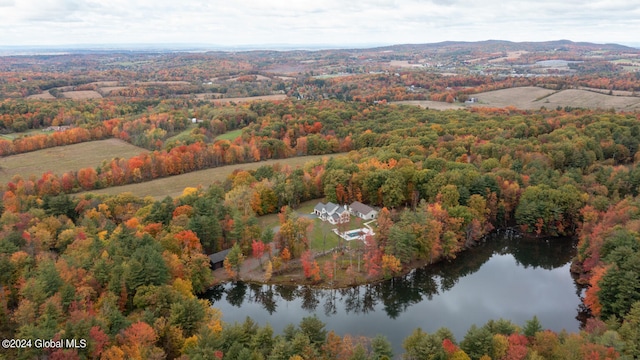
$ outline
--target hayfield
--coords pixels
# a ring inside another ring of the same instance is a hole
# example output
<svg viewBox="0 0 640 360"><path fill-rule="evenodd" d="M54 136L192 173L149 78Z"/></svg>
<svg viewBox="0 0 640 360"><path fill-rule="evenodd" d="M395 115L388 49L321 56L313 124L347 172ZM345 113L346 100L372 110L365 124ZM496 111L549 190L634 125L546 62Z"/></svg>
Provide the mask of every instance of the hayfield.
<svg viewBox="0 0 640 360"><path fill-rule="evenodd" d="M228 140L232 141L239 137L242 133L242 129L236 129L238 130L229 131L216 137L215 140Z"/></svg>
<svg viewBox="0 0 640 360"><path fill-rule="evenodd" d="M464 107L463 105L444 102L425 100L406 100L404 101L399 101L389 102L392 104L399 104L412 105L419 106L423 108L438 110L443 110L460 109Z"/></svg>
<svg viewBox="0 0 640 360"><path fill-rule="evenodd" d="M5 157L0 159L0 184L4 184L12 179L14 175L19 174L24 178L34 175L38 177L49 170L58 175L71 170L78 170L82 168L98 166L103 160L110 160L116 157L129 158L147 151L117 139L108 139L45 149L32 152Z"/></svg>
<svg viewBox="0 0 640 360"><path fill-rule="evenodd" d="M547 99L543 99L544 98L549 96L555 92L554 90L545 89L537 87L516 87L518 88L513 88L498 90L475 94L470 96L478 98L480 103L474 104L472 106L480 106L501 107L512 106L523 109L537 109L543 106L550 107L542 103ZM537 101L542 98L543 100Z"/></svg>
<svg viewBox="0 0 640 360"><path fill-rule="evenodd" d="M565 90L551 96L547 99L552 107L562 106L569 105L567 106L590 108L610 109L612 108L619 111L632 111L640 109L640 97L622 96L614 96L597 93L592 91L578 90L571 89L569 90Z"/></svg>
<svg viewBox="0 0 640 360"><path fill-rule="evenodd" d="M125 86L110 86L106 87L102 87L97 90L103 95L106 95L114 91L125 89L128 88Z"/></svg>
<svg viewBox="0 0 640 360"><path fill-rule="evenodd" d="M80 100L91 99L102 98L102 96L99 92L92 90L84 90L82 91L70 91L64 92L62 93L64 97L69 98L75 100Z"/></svg>
<svg viewBox="0 0 640 360"><path fill-rule="evenodd" d="M129 192L141 197L150 196L160 200L167 196L175 197L180 196L186 187L196 187L200 185L207 187L211 184L217 181L223 182L234 170L254 170L265 165L272 165L277 163L290 166L294 168L301 166L310 161L321 159L324 157L339 156L344 154L333 154L331 155L318 155L297 157L285 159L275 159L251 163L230 165L188 173L141 183L127 185L91 191L87 193L100 194L107 194L114 195L122 193Z"/></svg>
<svg viewBox="0 0 640 360"><path fill-rule="evenodd" d="M27 99L48 100L56 99L55 98L49 91L44 91L43 93L39 94L30 95L25 98Z"/></svg>
<svg viewBox="0 0 640 360"><path fill-rule="evenodd" d="M472 105L476 106L503 107L512 106L523 109L538 109L542 107L553 109L566 106L580 108L590 108L611 109L627 111L640 110L640 97L624 96L615 96L591 91L575 89L570 89L558 91L534 87L518 87L487 92L476 94L471 96L479 98L479 103Z"/></svg>
<svg viewBox="0 0 640 360"><path fill-rule="evenodd" d="M389 62L389 66L393 67L408 68L412 68L421 67L425 66L423 64L409 63L409 61L403 60L393 60Z"/></svg>
<svg viewBox="0 0 640 360"><path fill-rule="evenodd" d="M272 79L263 75L255 75L256 77L255 81L268 81ZM239 78L242 78L240 77L235 77L227 80L225 81L232 82L238 81Z"/></svg>

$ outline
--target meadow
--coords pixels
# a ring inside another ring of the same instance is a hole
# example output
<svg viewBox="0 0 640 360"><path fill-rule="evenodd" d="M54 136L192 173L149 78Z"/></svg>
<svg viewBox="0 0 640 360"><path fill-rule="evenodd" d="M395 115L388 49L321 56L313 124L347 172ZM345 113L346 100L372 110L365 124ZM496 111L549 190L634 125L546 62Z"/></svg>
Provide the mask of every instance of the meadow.
<svg viewBox="0 0 640 360"><path fill-rule="evenodd" d="M44 173L50 171L56 174L61 174L68 171L97 166L103 161L118 157L123 158L129 158L138 155L146 150L117 139L107 139L45 149L6 157L0 159L0 184L10 181L17 173L26 178L32 175L39 177Z"/></svg>
<svg viewBox="0 0 640 360"><path fill-rule="evenodd" d="M550 109L554 109L558 107L566 107L600 109L613 109L618 110L631 111L640 109L640 97L630 96L622 96L610 95L588 90L573 89L561 90L559 91L529 86L531 87L519 87L492 91L471 95L479 99L479 103L472 105L476 106L502 107L513 106L522 109L534 110L543 107Z"/></svg>

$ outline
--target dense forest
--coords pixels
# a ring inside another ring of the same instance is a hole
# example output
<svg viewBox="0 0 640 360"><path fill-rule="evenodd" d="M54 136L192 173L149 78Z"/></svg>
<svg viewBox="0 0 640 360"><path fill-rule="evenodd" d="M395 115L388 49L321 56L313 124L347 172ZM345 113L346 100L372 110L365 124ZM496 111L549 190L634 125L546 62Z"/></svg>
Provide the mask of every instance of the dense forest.
<svg viewBox="0 0 640 360"><path fill-rule="evenodd" d="M405 90L410 84L431 90L423 95L442 101L491 86L496 88L544 82L549 86L594 86L595 75L559 76L536 80L525 78L490 81L491 76L443 76L429 73L365 74L329 79L289 80L260 84L251 61L234 63L223 56L210 64L205 56L189 56L192 67L173 69L161 61L138 71L97 68L85 84L117 75L147 82L151 69L168 81L186 81L187 69L235 69L247 78L234 81L231 87L245 86L261 94L281 90L293 96L283 100L218 103L177 94L176 88L155 85L167 94L153 93L147 85L131 85L145 92L93 99L6 99L0 103L0 156L5 158L105 139L117 139L139 147L141 154L127 158L104 158L93 166L79 169L49 168L34 174L11 173L0 159L0 170L11 176L2 186L0 226L0 334L6 339L87 339L86 347L71 349L16 346L0 353L0 358L103 359L381 359L401 356L406 359L628 359L640 357L640 147L640 117L639 113L570 108L527 110L480 107L443 111L386 103L394 92L418 96ZM404 354L394 354L387 339L340 336L311 316L277 334L249 319L241 324L228 324L210 302L197 297L216 282L207 255L228 248L226 272L235 277L244 257L262 258L267 246L275 248L264 265L264 282L276 281L279 274L295 271L298 262L305 285L331 284L343 277L368 282L396 276L414 267L454 258L497 229L514 229L531 238L578 237L578 253L571 268L588 289L583 300L591 316L579 333L556 333L543 329L536 317L519 326L501 318L469 329L463 339L456 339L448 328L429 334L417 328L403 343ZM354 267L347 255L321 256L310 235L310 223L294 211L303 201L323 199L343 205L357 200L380 209L375 233L360 250L363 266ZM232 172L223 181L191 184L179 197L141 197L134 194L96 195L90 192L238 164L254 163L279 158L283 163ZM70 71L51 74L35 60L30 71L18 76L6 58L2 70L14 74L2 83L5 98L24 92L28 84L38 87L33 92L83 84L69 82L81 60L56 59L70 64ZM614 74L603 87L636 91L637 76ZM328 155L299 167L289 166L285 160L306 155ZM279 231L259 225L261 217L278 213Z"/></svg>

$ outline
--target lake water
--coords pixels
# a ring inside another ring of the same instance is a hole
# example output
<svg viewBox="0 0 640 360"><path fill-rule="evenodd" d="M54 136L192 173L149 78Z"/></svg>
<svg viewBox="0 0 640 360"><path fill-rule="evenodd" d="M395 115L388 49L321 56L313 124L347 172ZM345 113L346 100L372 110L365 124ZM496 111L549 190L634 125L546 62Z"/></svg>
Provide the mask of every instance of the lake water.
<svg viewBox="0 0 640 360"><path fill-rule="evenodd" d="M575 242L570 239L529 239L494 236L485 243L461 254L454 260L415 270L405 276L376 284L337 290L321 290L298 286L272 286L240 283L229 283L212 288L206 295L222 312L224 322L242 322L248 316L261 325L270 324L278 334L288 324L298 324L303 317L315 314L326 324L326 328L340 334L362 335L372 337L378 334L384 335L391 341L396 355L402 353L402 342L417 326L430 333L441 327L448 327L460 342L471 325L482 325L491 319L506 318L521 326L536 314L544 328L555 330L578 331L580 324L578 320L581 290L575 283L570 273L570 262L575 253Z"/></svg>

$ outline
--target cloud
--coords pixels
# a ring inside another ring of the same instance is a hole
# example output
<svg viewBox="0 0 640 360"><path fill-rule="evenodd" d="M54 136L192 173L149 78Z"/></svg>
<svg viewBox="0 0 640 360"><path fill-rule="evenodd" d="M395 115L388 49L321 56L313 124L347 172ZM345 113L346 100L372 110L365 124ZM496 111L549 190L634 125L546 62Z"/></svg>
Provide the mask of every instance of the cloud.
<svg viewBox="0 0 640 360"><path fill-rule="evenodd" d="M107 2L94 0L0 0L0 44L21 43L120 43L161 42L210 43L227 45L273 43L316 44L433 42L447 40L472 40L501 39L518 41L547 40L566 38L578 41L613 42L618 41L635 41L635 36L640 30L640 3L627 1L531 0L514 1L492 0L473 2L457 0L368 0L352 1L330 0L310 2L281 0L265 1L246 0L226 1L185 0L180 2L172 0L114 0Z"/></svg>

